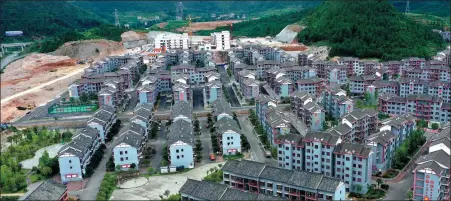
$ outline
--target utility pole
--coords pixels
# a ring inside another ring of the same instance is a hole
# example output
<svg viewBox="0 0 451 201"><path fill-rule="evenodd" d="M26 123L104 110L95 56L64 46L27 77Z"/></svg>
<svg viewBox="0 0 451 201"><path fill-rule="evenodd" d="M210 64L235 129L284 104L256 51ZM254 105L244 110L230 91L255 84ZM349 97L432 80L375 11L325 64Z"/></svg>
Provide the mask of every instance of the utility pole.
<svg viewBox="0 0 451 201"><path fill-rule="evenodd" d="M406 6L405 13L406 14L410 13L410 4L409 0L407 0Z"/></svg>
<svg viewBox="0 0 451 201"><path fill-rule="evenodd" d="M183 6L182 2L178 2L177 4L176 2L176 20L183 20Z"/></svg>
<svg viewBox="0 0 451 201"><path fill-rule="evenodd" d="M118 13L116 8L114 13L115 17L115 26L120 27L120 25Z"/></svg>

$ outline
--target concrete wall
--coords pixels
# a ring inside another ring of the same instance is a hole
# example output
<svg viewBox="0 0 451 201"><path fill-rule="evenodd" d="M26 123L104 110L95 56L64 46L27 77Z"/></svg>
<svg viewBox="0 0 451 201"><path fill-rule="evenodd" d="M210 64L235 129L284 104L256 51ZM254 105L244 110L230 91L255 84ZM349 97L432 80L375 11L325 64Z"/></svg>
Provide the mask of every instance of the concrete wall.
<svg viewBox="0 0 451 201"><path fill-rule="evenodd" d="M61 181L63 182L78 181L82 180L82 172L81 168L80 159L77 157L73 156L69 156L67 157L59 157L58 159L60 170ZM71 177L66 177L67 175L76 176L75 178Z"/></svg>

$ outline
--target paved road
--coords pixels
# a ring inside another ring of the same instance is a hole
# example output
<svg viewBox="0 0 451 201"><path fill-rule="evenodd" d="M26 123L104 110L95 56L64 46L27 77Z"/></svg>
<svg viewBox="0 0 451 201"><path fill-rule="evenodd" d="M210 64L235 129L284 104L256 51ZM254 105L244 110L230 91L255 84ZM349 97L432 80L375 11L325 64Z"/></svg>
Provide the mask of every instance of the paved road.
<svg viewBox="0 0 451 201"><path fill-rule="evenodd" d="M158 171L160 166L161 161L163 157L163 151L165 151L166 150L162 150L166 142L166 121L162 121L161 129L159 133L158 131L157 139L154 141L150 140L148 143L154 146L156 151L156 153L152 156L151 161L151 167L156 171Z"/></svg>
<svg viewBox="0 0 451 201"><path fill-rule="evenodd" d="M209 153L213 153L213 151L211 139L211 135L209 129L208 127L207 129L207 122L206 118L201 118L199 120L201 128L201 134L199 137L202 143L203 150L202 151L202 156L203 154L202 162L199 164L203 165L209 163L211 163L209 155L211 154Z"/></svg>
<svg viewBox="0 0 451 201"><path fill-rule="evenodd" d="M243 116L239 117L238 118L239 121L245 136L246 136L248 140L251 147L252 154L251 155L251 159L252 159L258 162L265 162L266 160L264 153L261 146L258 144L258 140L256 135L253 134L253 128L249 121L246 119L249 117Z"/></svg>
<svg viewBox="0 0 451 201"><path fill-rule="evenodd" d="M69 192L67 193L71 196L79 196L80 200L95 200L100 187L100 185L103 179L106 172L106 164L112 154L112 145L111 147L112 142L111 142L107 144L107 148L103 157L97 168L87 183L84 189L76 191Z"/></svg>
<svg viewBox="0 0 451 201"><path fill-rule="evenodd" d="M200 110L204 110L204 106L203 93L203 89L201 88L193 88L193 110L199 111Z"/></svg>
<svg viewBox="0 0 451 201"><path fill-rule="evenodd" d="M12 62L18 55L18 53L17 52L13 52L13 53L5 57L1 60L1 69L5 68L8 64Z"/></svg>
<svg viewBox="0 0 451 201"><path fill-rule="evenodd" d="M406 174L406 175L400 182L396 183L389 184L389 190L384 200L404 200L406 192L412 187L414 178L414 174L411 173L411 171Z"/></svg>
<svg viewBox="0 0 451 201"><path fill-rule="evenodd" d="M230 103L232 107L241 107L241 105L233 90L232 85L230 81L230 79L226 71L223 66L219 66L218 69L221 77L220 78L221 81L224 85L225 91L222 93L227 93L230 99Z"/></svg>

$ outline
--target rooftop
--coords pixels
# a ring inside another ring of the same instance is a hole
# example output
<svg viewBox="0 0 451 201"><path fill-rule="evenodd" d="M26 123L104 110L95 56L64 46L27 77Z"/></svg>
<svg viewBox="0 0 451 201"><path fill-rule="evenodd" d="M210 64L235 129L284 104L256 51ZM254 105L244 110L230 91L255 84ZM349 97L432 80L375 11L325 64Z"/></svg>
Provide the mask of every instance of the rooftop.
<svg viewBox="0 0 451 201"><path fill-rule="evenodd" d="M66 186L53 180L54 179L50 179L45 181L40 184L34 189L29 191L19 198L18 200L58 200L65 194L67 190Z"/></svg>

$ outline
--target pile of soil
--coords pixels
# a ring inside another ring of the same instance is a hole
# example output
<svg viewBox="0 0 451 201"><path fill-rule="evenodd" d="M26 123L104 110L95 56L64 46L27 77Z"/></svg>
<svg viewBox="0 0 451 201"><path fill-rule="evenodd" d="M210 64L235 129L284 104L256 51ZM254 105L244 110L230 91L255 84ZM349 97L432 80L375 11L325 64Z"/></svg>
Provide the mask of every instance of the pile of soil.
<svg viewBox="0 0 451 201"><path fill-rule="evenodd" d="M100 39L98 40L90 40L76 41L68 42L64 44L51 54L61 56L66 56L70 57L74 59L79 59L81 60L86 59L90 59L90 58L95 60L100 57L104 57L113 53L118 52L125 51L124 47L123 47L122 43L109 40Z"/></svg>

